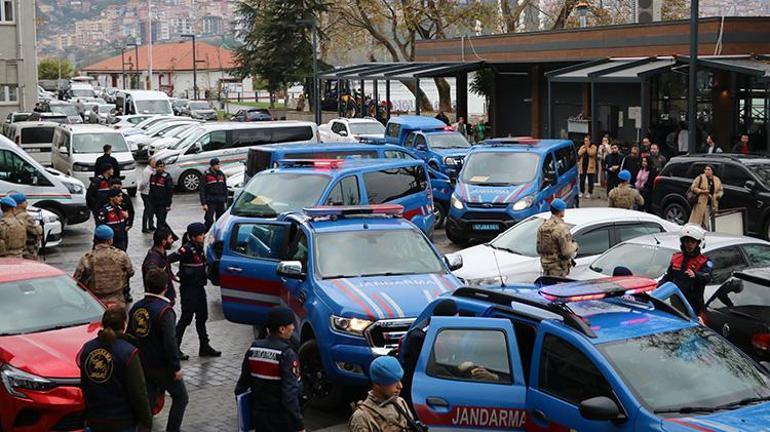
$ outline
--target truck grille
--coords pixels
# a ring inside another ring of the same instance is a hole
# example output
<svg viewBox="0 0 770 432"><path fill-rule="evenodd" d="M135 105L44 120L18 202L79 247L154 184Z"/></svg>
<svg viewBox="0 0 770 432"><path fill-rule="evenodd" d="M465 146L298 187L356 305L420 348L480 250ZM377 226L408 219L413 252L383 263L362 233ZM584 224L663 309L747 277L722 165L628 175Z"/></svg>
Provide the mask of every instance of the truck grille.
<svg viewBox="0 0 770 432"><path fill-rule="evenodd" d="M398 347L401 337L405 335L410 326L414 322L414 318L402 318L404 319L383 320L377 321L368 327L365 331L365 337L372 348L384 348L393 349Z"/></svg>
<svg viewBox="0 0 770 432"><path fill-rule="evenodd" d="M468 220L484 220L507 221L512 219L507 213L497 212L468 212L463 215L463 219Z"/></svg>
<svg viewBox="0 0 770 432"><path fill-rule="evenodd" d="M507 203L473 203L469 202L465 204L470 208L476 208L499 209L504 209L506 208L511 204Z"/></svg>

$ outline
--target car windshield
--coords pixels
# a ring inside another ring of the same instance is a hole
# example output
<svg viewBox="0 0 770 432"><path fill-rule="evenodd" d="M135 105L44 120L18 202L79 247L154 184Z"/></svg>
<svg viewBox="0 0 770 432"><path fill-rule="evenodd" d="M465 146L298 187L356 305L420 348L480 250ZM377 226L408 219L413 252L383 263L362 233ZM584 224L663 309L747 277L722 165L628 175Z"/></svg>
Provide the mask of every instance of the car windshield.
<svg viewBox="0 0 770 432"><path fill-rule="evenodd" d="M211 109L210 105L206 102L190 102L188 107L192 110L209 110Z"/></svg>
<svg viewBox="0 0 770 432"><path fill-rule="evenodd" d="M470 184L492 186L494 185L505 186L526 184L532 182L539 171L539 154L524 152L517 153L495 152L480 152L471 154L466 158L462 172L461 182Z"/></svg>
<svg viewBox="0 0 770 432"><path fill-rule="evenodd" d="M530 257L534 257L538 256L536 248L537 230L546 220L542 218L533 216L517 224L500 235L488 244L491 247L508 252ZM574 226L568 224L569 229Z"/></svg>
<svg viewBox="0 0 770 432"><path fill-rule="evenodd" d="M427 134L426 136L431 147L437 149L460 148L469 148L470 144L462 134L448 132L450 133Z"/></svg>
<svg viewBox="0 0 770 432"><path fill-rule="evenodd" d="M75 134L73 140L73 153L80 154L99 153L103 153L103 146L108 144L112 146L113 153L129 152L129 150L121 133L91 133Z"/></svg>
<svg viewBox="0 0 770 432"><path fill-rule="evenodd" d="M182 139L177 143L168 148L175 149L182 149L187 147L199 139L203 134L208 131L204 128L192 128L192 130Z"/></svg>
<svg viewBox="0 0 770 432"><path fill-rule="evenodd" d="M765 164L753 163L751 164L745 164L745 165L765 186L770 187L770 164Z"/></svg>
<svg viewBox="0 0 770 432"><path fill-rule="evenodd" d="M115 106L113 105L100 105L98 111L100 113L104 114L108 114L112 112L115 108Z"/></svg>
<svg viewBox="0 0 770 432"><path fill-rule="evenodd" d="M73 96L76 97L93 97L95 96L95 92L93 90L87 89L72 89L71 91Z"/></svg>
<svg viewBox="0 0 770 432"><path fill-rule="evenodd" d="M76 284L69 276L61 276L22 280L12 282L0 283L0 336L37 332L94 322L98 322L101 318L103 311L101 304Z"/></svg>
<svg viewBox="0 0 770 432"><path fill-rule="evenodd" d="M274 217L284 212L293 211L298 211L305 207L317 205L326 186L330 180L329 176L318 174L305 174L284 172L282 173L267 173L253 177L233 205L231 212L235 215L261 217Z"/></svg>
<svg viewBox="0 0 770 432"><path fill-rule="evenodd" d="M135 101L136 108L138 113L149 114L171 114L172 112L170 104L167 100L145 100L143 101Z"/></svg>
<svg viewBox="0 0 770 432"><path fill-rule="evenodd" d="M76 107L73 105L67 105L61 104L63 105L50 105L50 111L54 113L67 115L68 116L78 116L79 114Z"/></svg>
<svg viewBox="0 0 770 432"><path fill-rule="evenodd" d="M369 123L350 123L349 128L352 134L357 135L384 135L385 129L383 125L378 122L371 122Z"/></svg>
<svg viewBox="0 0 770 432"><path fill-rule="evenodd" d="M725 340L708 328L700 325L679 330L661 333L616 342L601 344L597 346L626 383L647 408L659 414L674 414L681 409L687 407L710 408L737 403L748 398L770 398L769 379L761 373L750 360ZM705 385L705 383L719 383L716 385Z"/></svg>
<svg viewBox="0 0 770 432"><path fill-rule="evenodd" d="M606 275L612 275L615 268L621 266L628 268L635 276L647 277L655 279L663 275L666 271L669 265L672 254L676 252L675 250L655 245L632 243L623 243L607 251L601 255L590 265L590 269L596 272Z"/></svg>
<svg viewBox="0 0 770 432"><path fill-rule="evenodd" d="M166 127L160 130L155 133L155 136L161 137L172 136L177 130L182 129L188 125L182 124L178 124L176 125L166 126Z"/></svg>
<svg viewBox="0 0 770 432"><path fill-rule="evenodd" d="M419 231L411 229L405 230L366 230L317 234L315 254L319 275L325 279L382 275L396 275L440 273L444 271L441 261L428 242Z"/></svg>

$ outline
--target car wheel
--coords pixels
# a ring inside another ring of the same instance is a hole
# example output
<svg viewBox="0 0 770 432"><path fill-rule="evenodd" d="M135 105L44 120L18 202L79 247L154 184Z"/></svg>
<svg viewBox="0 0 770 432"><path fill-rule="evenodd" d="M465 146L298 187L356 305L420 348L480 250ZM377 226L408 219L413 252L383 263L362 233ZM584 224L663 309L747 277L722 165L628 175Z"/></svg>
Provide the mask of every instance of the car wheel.
<svg viewBox="0 0 770 432"><path fill-rule="evenodd" d="M458 245L462 245L466 243L466 239L463 239L457 235L453 228L452 229L448 223L445 229L445 231L447 237L450 241L451 242Z"/></svg>
<svg viewBox="0 0 770 432"><path fill-rule="evenodd" d="M135 187L133 188L131 188L127 189L128 195L133 198L134 197L136 197L137 193L137 188Z"/></svg>
<svg viewBox="0 0 770 432"><path fill-rule="evenodd" d="M308 398L308 403L314 407L319 409L328 410L338 408L341 402L343 393L342 388L339 384L335 384L330 381L322 363L319 346L315 339L309 339L300 346L298 353L299 360L301 367L301 376L303 383L303 388L305 393Z"/></svg>
<svg viewBox="0 0 770 432"><path fill-rule="evenodd" d="M200 175L197 171L191 170L183 173L180 179L180 185L183 191L188 192L194 192L198 190L200 186Z"/></svg>
<svg viewBox="0 0 770 432"><path fill-rule="evenodd" d="M446 217L447 211L443 204L438 203L434 203L433 208L435 219L434 228L441 228L444 224Z"/></svg>
<svg viewBox="0 0 770 432"><path fill-rule="evenodd" d="M667 205L664 209L663 214L663 218L668 221L681 225L683 225L688 222L687 215L687 211L683 205L677 202L672 202Z"/></svg>

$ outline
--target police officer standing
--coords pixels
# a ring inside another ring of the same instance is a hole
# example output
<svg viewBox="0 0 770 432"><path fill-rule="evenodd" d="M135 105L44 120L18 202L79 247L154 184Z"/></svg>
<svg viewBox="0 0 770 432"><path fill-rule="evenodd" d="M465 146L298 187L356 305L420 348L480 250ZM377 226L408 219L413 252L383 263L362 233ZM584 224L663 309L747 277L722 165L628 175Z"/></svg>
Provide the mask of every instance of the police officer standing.
<svg viewBox="0 0 770 432"><path fill-rule="evenodd" d="M577 243L573 241L571 233L568 226L562 221L565 214L566 204L563 200L557 198L550 203L551 217L538 228L537 235L537 249L543 270L543 274L547 276L566 277L569 273L573 265L573 261L577 253L578 247Z"/></svg>
<svg viewBox="0 0 770 432"><path fill-rule="evenodd" d="M110 189L108 192L108 202L99 209L96 214L96 225L108 225L113 231L113 246L123 251L127 251L128 229L127 221L129 215L123 207L123 195L121 189Z"/></svg>
<svg viewBox="0 0 770 432"><path fill-rule="evenodd" d="M110 188L109 180L113 177L113 167L107 163L99 167L100 174L92 178L86 193L86 202L88 207L96 217L97 212L107 201Z"/></svg>
<svg viewBox="0 0 770 432"><path fill-rule="evenodd" d="M227 187L225 174L220 169L220 161L217 157L210 160L210 168L203 174L202 181L200 188L200 201L205 213L205 223L207 231L213 224L217 220L224 214L226 206L227 196Z"/></svg>
<svg viewBox="0 0 770 432"><path fill-rule="evenodd" d="M705 238L705 230L698 225L687 223L680 231L680 252L674 253L667 271L658 283L659 286L666 282L673 282L678 286L692 307L696 315L700 315L704 307L704 296L705 286L712 281L713 263L706 256L702 254L700 246Z"/></svg>
<svg viewBox="0 0 770 432"><path fill-rule="evenodd" d="M167 273L164 269L154 268L149 270L144 278L145 297L133 305L129 314L129 332L142 355L147 385L147 392L153 401L164 392L168 392L172 399L166 427L166 432L179 432L189 400L181 369L175 332L176 315L169 299L163 295L167 285Z"/></svg>
<svg viewBox="0 0 770 432"><path fill-rule="evenodd" d="M78 355L78 362L81 377L80 384L84 397L86 424L91 432L141 431L149 431L152 426L152 415L141 362L138 350L130 343L122 338L126 325L126 310L121 307L113 307L104 312L102 319L103 329L99 331L98 336L85 344Z"/></svg>
<svg viewBox="0 0 770 432"><path fill-rule="evenodd" d="M80 260L73 276L78 281L103 302L107 304L112 303L125 307L125 300L123 291L134 271L131 261L125 252L113 246L112 242L114 234L112 228L106 225L100 225L95 228L93 250L87 253Z"/></svg>
<svg viewBox="0 0 770 432"><path fill-rule="evenodd" d="M643 208L644 204L644 199L638 191L630 187L631 173L627 170L623 170L617 175L621 183L617 187L610 191L608 195L609 207L628 209L633 209L636 204L639 208Z"/></svg>
<svg viewBox="0 0 770 432"><path fill-rule="evenodd" d="M255 431L270 432L286 432L305 431L304 422L300 404L300 398L302 394L298 356L290 343L295 327L293 311L285 307L277 306L269 310L266 322L268 333L267 338L254 341L243 359L241 374L235 388L235 394L239 395L251 389L253 404L253 425Z"/></svg>
<svg viewBox="0 0 770 432"><path fill-rule="evenodd" d="M25 194L19 192L15 192L10 195L17 204L15 214L18 220L25 226L26 232L26 242L23 254L23 259L38 260L38 253L43 232L43 226L31 216L27 210L28 201Z"/></svg>
<svg viewBox="0 0 770 432"><path fill-rule="evenodd" d="M199 341L199 357L218 357L222 353L210 347L206 326L208 314L205 286L207 282L206 267L206 259L203 248L203 242L206 230L205 225L201 223L193 223L187 226L186 242L178 251L181 306L181 316L176 328L177 341L180 348L186 328L191 324L194 315ZM180 352L180 357L184 360L190 357Z"/></svg>
<svg viewBox="0 0 770 432"><path fill-rule="evenodd" d="M158 228L163 227L170 228L166 222L167 214L171 207L173 196L173 180L170 175L165 170L165 162L160 160L156 162L155 171L150 177L149 184L149 200L154 211Z"/></svg>
<svg viewBox="0 0 770 432"><path fill-rule="evenodd" d="M172 263L178 261L178 254L167 255L167 251L170 250L175 240L173 234L168 230L164 228L160 228L153 233L153 246L147 253L142 265L142 269L143 279L147 279L150 269L160 269L167 274L167 287L163 295L170 300L171 304L174 304L176 297L176 293L174 289L173 282L175 278L171 266Z"/></svg>
<svg viewBox="0 0 770 432"><path fill-rule="evenodd" d="M369 367L369 373L372 383L372 387L364 401L359 402L349 421L349 432L405 432L419 430L405 400L400 395L402 388L401 379L404 373L397 359L389 356L380 356L373 360Z"/></svg>
<svg viewBox="0 0 770 432"><path fill-rule="evenodd" d="M23 256L26 243L26 229L20 220L15 217L15 209L17 205L15 200L9 196L0 199L0 210L2 210L2 219L0 219L0 257L11 257L22 258Z"/></svg>
<svg viewBox="0 0 770 432"><path fill-rule="evenodd" d="M122 181L119 177L113 177L110 181L110 189L116 189L121 191L122 199L121 207L127 212L126 226L128 232L132 228L134 223L135 217L135 212L132 201L129 195L123 190L123 186ZM128 242L128 235L126 239L126 245Z"/></svg>

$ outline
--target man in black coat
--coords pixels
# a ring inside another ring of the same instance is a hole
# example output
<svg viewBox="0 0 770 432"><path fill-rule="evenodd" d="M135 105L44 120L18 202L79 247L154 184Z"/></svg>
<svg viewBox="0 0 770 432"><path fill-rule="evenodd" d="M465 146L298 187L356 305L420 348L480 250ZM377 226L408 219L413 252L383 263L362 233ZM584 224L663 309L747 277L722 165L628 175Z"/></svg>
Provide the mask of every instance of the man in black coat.
<svg viewBox="0 0 770 432"><path fill-rule="evenodd" d="M639 171L641 167L640 151L638 146L635 145L631 147L630 154L624 158L621 166L621 170L628 170L631 174L631 179L629 183L633 186L636 182L636 178Z"/></svg>
<svg viewBox="0 0 770 432"><path fill-rule="evenodd" d="M220 169L220 161L217 157L210 160L210 168L203 174L200 189L200 201L205 213L204 219L207 231L224 213L226 208L227 192L226 176Z"/></svg>
<svg viewBox="0 0 770 432"><path fill-rule="evenodd" d="M98 158L97 158L94 169L95 169L94 174L95 176L101 174L100 169L104 164L108 164L112 167L113 171L112 175L116 177L120 177L120 167L118 162L115 158L111 156L112 147L109 143L103 146L104 154Z"/></svg>
<svg viewBox="0 0 770 432"><path fill-rule="evenodd" d="M157 228L164 227L171 229L166 222L166 216L171 207L173 196L173 190L174 186L172 177L165 170L165 163L161 160L156 162L155 172L150 176L149 185L149 200L153 208L157 222Z"/></svg>
<svg viewBox="0 0 770 432"><path fill-rule="evenodd" d="M622 158L619 152L618 144L611 144L610 153L604 158L604 168L607 175L607 193L608 193L619 184L618 176L622 162Z"/></svg>
<svg viewBox="0 0 770 432"><path fill-rule="evenodd" d="M108 193L110 189L110 180L113 176L114 171L112 166L108 164L99 165L99 174L92 178L86 193L86 202L88 207L95 216L99 209L107 203L108 199Z"/></svg>

